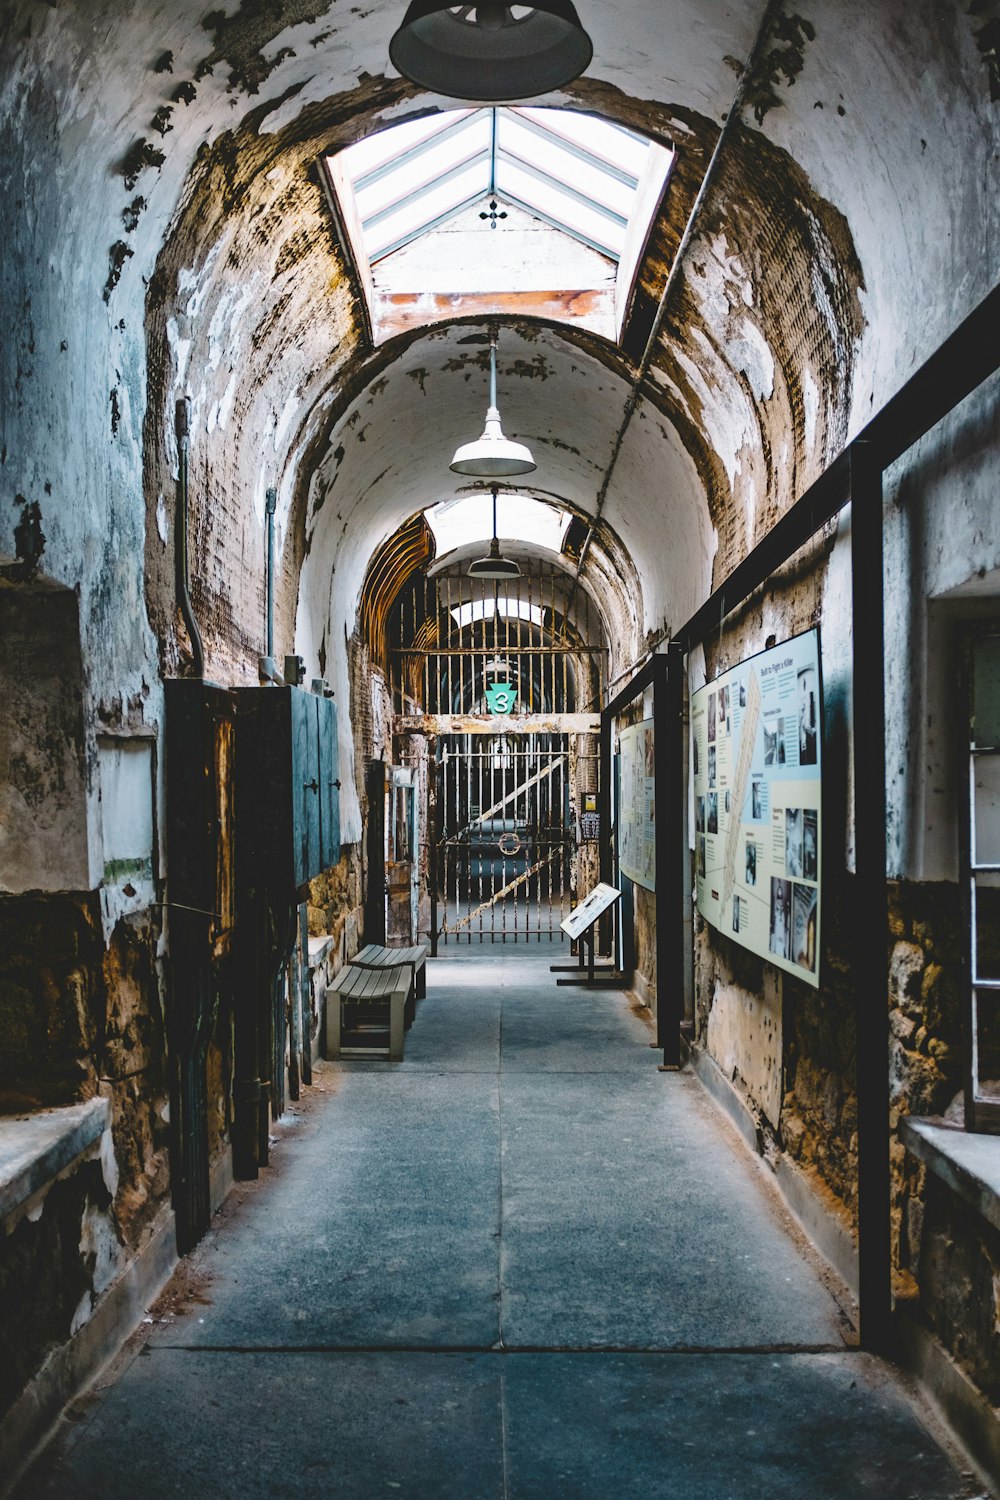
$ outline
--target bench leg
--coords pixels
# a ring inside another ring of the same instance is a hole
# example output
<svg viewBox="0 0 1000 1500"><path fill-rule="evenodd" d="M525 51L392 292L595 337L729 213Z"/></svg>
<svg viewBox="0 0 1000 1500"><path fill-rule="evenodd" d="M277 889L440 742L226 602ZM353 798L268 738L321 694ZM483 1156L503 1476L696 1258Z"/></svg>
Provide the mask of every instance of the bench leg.
<svg viewBox="0 0 1000 1500"><path fill-rule="evenodd" d="M389 1004L390 1033L389 1038L389 1061L402 1061L404 1053L405 1012L408 990L398 987L391 994Z"/></svg>
<svg viewBox="0 0 1000 1500"><path fill-rule="evenodd" d="M426 994L426 961L415 966L415 991L417 1000L425 998Z"/></svg>
<svg viewBox="0 0 1000 1500"><path fill-rule="evenodd" d="M340 1059L341 1053L342 1005L340 992L329 988L326 993L326 1057L330 1060Z"/></svg>

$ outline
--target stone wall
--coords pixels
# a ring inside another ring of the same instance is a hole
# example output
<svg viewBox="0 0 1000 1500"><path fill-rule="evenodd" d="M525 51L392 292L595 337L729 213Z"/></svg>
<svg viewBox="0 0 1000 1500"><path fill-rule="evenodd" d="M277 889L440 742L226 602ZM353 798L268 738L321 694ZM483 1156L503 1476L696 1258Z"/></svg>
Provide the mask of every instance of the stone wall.
<svg viewBox="0 0 1000 1500"><path fill-rule="evenodd" d="M891 946L889 992L890 1052L890 1123L892 1128L893 1238L896 1267L916 1274L921 1252L923 1175L895 1135L901 1115L961 1118L963 1077L960 902L958 888L953 884L894 882L890 887L890 920Z"/></svg>
<svg viewBox="0 0 1000 1500"><path fill-rule="evenodd" d="M0 898L0 1114L19 1115L102 1096L111 1102L111 1129L98 1158L85 1160L39 1193L0 1228L0 1413L7 1408L51 1353L89 1319L98 1300L142 1243L169 1194L168 1097L161 977L156 960L157 932L147 914L120 920L105 947L98 894Z"/></svg>
<svg viewBox="0 0 1000 1500"><path fill-rule="evenodd" d="M54 1182L41 1204L36 1201L14 1224L6 1224L0 1237L0 1305L5 1311L0 1323L0 1418L8 1410L52 1350L65 1342L89 1316L95 1299L110 1281L121 1256L110 1212L111 1196L100 1160L87 1160L65 1179Z"/></svg>
<svg viewBox="0 0 1000 1500"><path fill-rule="evenodd" d="M103 944L96 896L66 894L49 896L0 897L0 1113L67 1103L96 1093L98 1069L97 1044L103 1006L102 957Z"/></svg>
<svg viewBox="0 0 1000 1500"><path fill-rule="evenodd" d="M132 1250L169 1194L169 1094L163 1008L163 981L157 961L158 930L147 914L120 920L104 953L102 972L104 1002L99 1036L98 1091L112 1102L112 1131L118 1180L114 1203L115 1221L124 1243ZM210 1069L210 1095L217 1116L229 1094L229 1077L213 1079ZM215 1132L214 1149L219 1148L219 1132Z"/></svg>
<svg viewBox="0 0 1000 1500"><path fill-rule="evenodd" d="M856 1224L857 1127L856 1064L856 1024L849 920L854 881L849 875L824 887L824 983L816 990L785 974L781 975L697 918L695 976L696 1036L743 1095L769 1148L783 1150L833 1196L833 1207ZM956 1110L961 1084L960 933L958 891L954 885L896 882L891 885L887 1019L890 1030L890 1084L887 1104L894 1133L903 1114L933 1116ZM734 1061L737 1032L747 1030L738 1013L754 1010L761 1040L746 1052L761 1072L768 977L776 981L781 998L780 1017L783 1041L773 1066L780 1069L781 1116L775 1121L766 1108L767 1076L754 1083ZM898 1269L915 1270L919 1253L922 1179L894 1134L892 1148L894 1257Z"/></svg>
<svg viewBox="0 0 1000 1500"><path fill-rule="evenodd" d="M332 936L332 952L345 960L358 950L363 929L363 915L362 846L358 844L343 845L339 864L319 876L311 883L309 895L309 930L311 936Z"/></svg>

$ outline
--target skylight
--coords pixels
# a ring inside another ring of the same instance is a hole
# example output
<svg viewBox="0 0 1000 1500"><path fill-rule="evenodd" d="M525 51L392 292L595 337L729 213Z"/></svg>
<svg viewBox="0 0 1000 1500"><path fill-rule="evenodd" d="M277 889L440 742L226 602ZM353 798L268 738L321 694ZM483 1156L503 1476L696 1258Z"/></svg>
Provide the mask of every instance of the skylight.
<svg viewBox="0 0 1000 1500"><path fill-rule="evenodd" d="M495 599L492 595L488 598L479 598L452 608L450 612L457 627L461 630L471 623L498 615L502 617L522 620L541 626L543 622L543 608L516 597L499 595Z"/></svg>
<svg viewBox="0 0 1000 1500"><path fill-rule="evenodd" d="M560 552L571 518L570 514L542 501L520 494L499 494L497 506L497 533L502 541L518 541L555 552ZM492 523L490 496L484 492L441 502L425 511L425 517L434 535L438 558L462 546L490 540Z"/></svg>
<svg viewBox="0 0 1000 1500"><path fill-rule="evenodd" d="M609 122L569 111L497 107L455 110L393 128L341 152L353 188L369 263L373 265L465 206L492 195L522 207L616 261L620 256L629 215L651 143Z"/></svg>
<svg viewBox="0 0 1000 1500"><path fill-rule="evenodd" d="M357 264L376 325L387 298L416 297L413 262L400 254L422 237L450 228L447 262L456 295L482 300L490 294L594 292L605 297L612 328L599 330L615 337L652 221L659 206L673 160L671 150L601 118L568 109L498 107L454 109L393 126L325 159L342 235ZM590 262L565 257L567 283L556 284L561 259L531 229L553 229L587 250ZM494 264L503 283L483 290L484 257ZM492 225L501 232L484 245L481 233ZM518 237L527 253L511 254ZM393 268L398 266L404 280L397 286ZM473 275L476 285L463 285L464 274ZM510 245L498 244L505 228ZM517 261L524 265L523 281L518 278Z"/></svg>

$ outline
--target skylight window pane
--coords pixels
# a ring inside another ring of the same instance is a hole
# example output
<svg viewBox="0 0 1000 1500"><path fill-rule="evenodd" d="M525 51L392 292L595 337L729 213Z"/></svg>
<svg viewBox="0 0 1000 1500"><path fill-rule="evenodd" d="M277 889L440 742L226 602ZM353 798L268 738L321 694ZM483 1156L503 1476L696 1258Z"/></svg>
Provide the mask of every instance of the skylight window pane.
<svg viewBox="0 0 1000 1500"><path fill-rule="evenodd" d="M459 629L497 614L505 618L519 619L541 626L543 622L543 608L516 597L499 596L495 599L491 596L474 600L452 608L450 612Z"/></svg>
<svg viewBox="0 0 1000 1500"><path fill-rule="evenodd" d="M404 157L394 168L367 186L356 191L356 199L362 218L366 222L390 204L413 193L424 185L429 190L446 174L462 163L479 157L482 161L483 193L487 191L489 183L488 153L490 148L490 127L488 119L482 119L465 129L445 137L415 158Z"/></svg>
<svg viewBox="0 0 1000 1500"><path fill-rule="evenodd" d="M641 175L648 149L648 141L612 124L581 112L527 107L510 111L525 116L553 132L564 136L637 178Z"/></svg>
<svg viewBox="0 0 1000 1500"><path fill-rule="evenodd" d="M583 160L563 147L553 135L543 136L518 122L516 117L501 118L499 130L499 145L560 181L571 185L575 190L604 204L627 220L634 197L634 190L611 174Z"/></svg>
<svg viewBox="0 0 1000 1500"><path fill-rule="evenodd" d="M445 129L473 111L467 110L454 110L408 122L381 131L345 149L344 154L348 162L351 177L354 182Z"/></svg>
<svg viewBox="0 0 1000 1500"><path fill-rule="evenodd" d="M606 337L619 335L628 312L636 268L647 244L650 222L660 203L673 155L668 149L598 117L572 110L515 105L452 110L393 126L328 158L329 186L339 200L338 225L347 253L354 258L370 309L375 343L382 342L426 310L414 300L423 290L454 290L457 300L531 294L551 289L552 267L559 265L568 279L555 290L593 293L564 316ZM505 255L484 256L475 209L485 208L491 186L510 211ZM523 220L524 212L579 243L559 257L557 242ZM450 231L446 255L433 236L446 226ZM425 308L433 322L442 315L436 303ZM431 236L424 248L409 248L425 234ZM454 278L438 286L453 261Z"/></svg>
<svg viewBox="0 0 1000 1500"><path fill-rule="evenodd" d="M624 241L624 227L554 187L543 183L513 162L502 160L498 168L498 188L501 193L518 201L531 212L535 212L587 241L614 258L619 258Z"/></svg>
<svg viewBox="0 0 1000 1500"><path fill-rule="evenodd" d="M447 180L436 185L409 202L390 212L374 226L364 230L370 258L373 262L391 246L405 240L484 193L482 164L474 163Z"/></svg>
<svg viewBox="0 0 1000 1500"><path fill-rule="evenodd" d="M569 513L530 496L518 494L500 494L497 507L497 533L502 541L520 541L560 552L571 518ZM481 493L439 503L426 511L425 516L435 536L436 553L440 557L457 548L476 542L487 542L491 535L492 518L489 497Z"/></svg>

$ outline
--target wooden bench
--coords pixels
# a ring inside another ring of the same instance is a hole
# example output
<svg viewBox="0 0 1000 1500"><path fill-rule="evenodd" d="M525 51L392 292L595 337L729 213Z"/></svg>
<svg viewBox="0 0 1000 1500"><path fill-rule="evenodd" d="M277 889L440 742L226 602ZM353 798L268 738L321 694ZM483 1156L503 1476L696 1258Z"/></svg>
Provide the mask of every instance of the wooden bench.
<svg viewBox="0 0 1000 1500"><path fill-rule="evenodd" d="M339 972L327 992L326 1025L327 1057L332 1059L351 1056L386 1057L393 1061L403 1060L406 1003L413 985L411 969L407 966L364 968L351 963Z"/></svg>
<svg viewBox="0 0 1000 1500"><path fill-rule="evenodd" d="M421 944L401 948L397 948L374 944L368 944L359 951L351 961L353 965L370 970L389 970L406 965L411 977L413 989L408 997L406 1011L406 1027L410 1026L414 1018L416 1000L424 997L426 993L426 946Z"/></svg>

